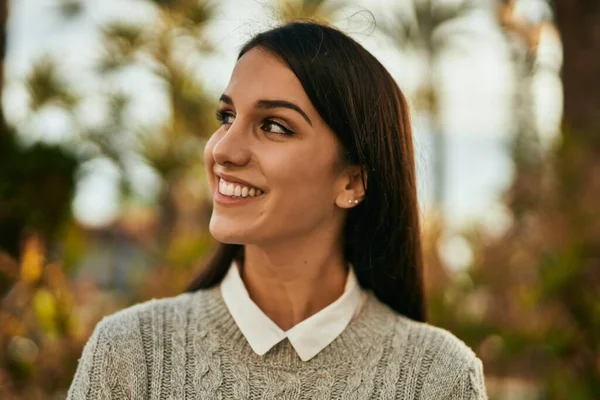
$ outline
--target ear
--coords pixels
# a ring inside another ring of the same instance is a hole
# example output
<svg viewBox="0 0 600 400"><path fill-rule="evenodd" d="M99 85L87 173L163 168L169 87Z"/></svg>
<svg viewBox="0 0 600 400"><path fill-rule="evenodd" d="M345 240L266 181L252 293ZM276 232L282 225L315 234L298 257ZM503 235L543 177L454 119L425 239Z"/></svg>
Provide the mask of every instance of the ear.
<svg viewBox="0 0 600 400"><path fill-rule="evenodd" d="M336 205L341 208L352 208L359 204L364 198L367 185L367 172L359 166L355 165L346 167L340 175L340 189L335 200Z"/></svg>

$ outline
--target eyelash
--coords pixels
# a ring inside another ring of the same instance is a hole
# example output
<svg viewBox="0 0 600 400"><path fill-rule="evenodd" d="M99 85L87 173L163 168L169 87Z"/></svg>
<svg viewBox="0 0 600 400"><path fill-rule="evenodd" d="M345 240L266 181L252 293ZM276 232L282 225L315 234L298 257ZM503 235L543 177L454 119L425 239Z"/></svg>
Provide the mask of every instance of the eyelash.
<svg viewBox="0 0 600 400"><path fill-rule="evenodd" d="M275 125L281 129L285 133L267 132L265 133L271 133L277 135L288 136L292 136L296 133L274 121L267 119L263 125L268 124ZM225 120L227 117L232 115L232 113L221 110L216 110L216 118L222 126L226 123Z"/></svg>

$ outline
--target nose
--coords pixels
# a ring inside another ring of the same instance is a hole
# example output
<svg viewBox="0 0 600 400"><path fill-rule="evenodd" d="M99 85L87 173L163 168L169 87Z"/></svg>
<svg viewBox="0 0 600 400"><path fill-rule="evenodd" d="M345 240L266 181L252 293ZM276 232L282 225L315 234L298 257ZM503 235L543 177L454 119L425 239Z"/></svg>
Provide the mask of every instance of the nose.
<svg viewBox="0 0 600 400"><path fill-rule="evenodd" d="M236 119L229 127L228 129L221 128L224 132L219 135L212 150L213 157L216 163L223 166L242 166L248 163L251 157L251 155L247 140L249 135L245 134L243 125L239 119Z"/></svg>

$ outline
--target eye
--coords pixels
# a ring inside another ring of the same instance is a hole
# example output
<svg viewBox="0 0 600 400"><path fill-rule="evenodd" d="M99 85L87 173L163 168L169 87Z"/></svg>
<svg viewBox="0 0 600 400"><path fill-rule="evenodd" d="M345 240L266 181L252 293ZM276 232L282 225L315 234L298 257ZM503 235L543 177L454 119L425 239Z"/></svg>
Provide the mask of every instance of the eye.
<svg viewBox="0 0 600 400"><path fill-rule="evenodd" d="M282 124L269 119L264 121L261 127L262 130L270 134L273 134L287 136L291 136L295 134L292 130L286 127ZM216 118L220 123L221 125L232 124L235 117L231 112L226 111L218 109L216 112Z"/></svg>
<svg viewBox="0 0 600 400"><path fill-rule="evenodd" d="M295 132L294 132L288 128L284 127L283 125L272 120L266 120L262 126L261 128L267 132L279 135L287 136L291 136L295 134ZM269 127L269 130L264 128ZM276 130L270 130L274 128Z"/></svg>
<svg viewBox="0 0 600 400"><path fill-rule="evenodd" d="M220 109L216 111L216 116L217 120L222 124L220 125L227 124L231 124L233 121L234 115L229 112L224 111Z"/></svg>

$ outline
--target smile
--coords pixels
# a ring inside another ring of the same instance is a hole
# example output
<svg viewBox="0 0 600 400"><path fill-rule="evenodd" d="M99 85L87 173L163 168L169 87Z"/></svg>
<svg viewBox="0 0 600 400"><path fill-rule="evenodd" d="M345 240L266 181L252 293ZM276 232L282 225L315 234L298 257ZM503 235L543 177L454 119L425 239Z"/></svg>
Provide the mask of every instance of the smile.
<svg viewBox="0 0 600 400"><path fill-rule="evenodd" d="M223 195L234 198L239 197L245 198L250 197L256 197L262 195L263 191L260 189L235 183L228 182L221 178L219 178L218 192Z"/></svg>

